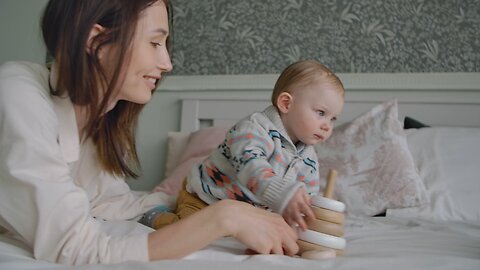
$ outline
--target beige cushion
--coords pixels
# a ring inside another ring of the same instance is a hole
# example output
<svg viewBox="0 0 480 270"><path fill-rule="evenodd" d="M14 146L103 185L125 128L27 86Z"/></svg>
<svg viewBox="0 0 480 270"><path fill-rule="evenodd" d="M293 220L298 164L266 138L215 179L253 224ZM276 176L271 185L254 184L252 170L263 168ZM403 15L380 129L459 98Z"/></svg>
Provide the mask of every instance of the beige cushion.
<svg viewBox="0 0 480 270"><path fill-rule="evenodd" d="M409 150L402 124L398 121L398 112L396 99L376 106L370 110L351 121L335 128L333 134L327 141L315 146L319 160L320 174L321 178L325 179L329 169L335 169L338 173L334 194L334 198L345 203L347 215L365 215L372 216L383 212L387 209L403 208L421 205L428 202L424 186L417 171L411 154ZM321 181L324 189L326 181Z"/></svg>

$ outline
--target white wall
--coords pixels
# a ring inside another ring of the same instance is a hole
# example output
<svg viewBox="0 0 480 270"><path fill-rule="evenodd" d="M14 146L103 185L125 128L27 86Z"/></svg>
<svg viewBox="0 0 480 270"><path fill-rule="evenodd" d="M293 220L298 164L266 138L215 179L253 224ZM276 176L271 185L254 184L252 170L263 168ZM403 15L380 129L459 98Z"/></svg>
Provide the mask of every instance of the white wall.
<svg viewBox="0 0 480 270"><path fill-rule="evenodd" d="M42 63L45 59L45 50L42 39L41 34L39 21L47 0L0 0L0 35L1 39L0 46L0 63L12 60L27 60Z"/></svg>

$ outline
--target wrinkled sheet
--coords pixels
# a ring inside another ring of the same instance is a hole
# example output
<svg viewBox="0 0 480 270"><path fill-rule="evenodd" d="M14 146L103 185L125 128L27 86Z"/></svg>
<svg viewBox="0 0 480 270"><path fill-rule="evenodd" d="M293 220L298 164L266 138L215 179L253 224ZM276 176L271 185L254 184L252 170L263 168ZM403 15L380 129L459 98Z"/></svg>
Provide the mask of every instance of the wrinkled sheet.
<svg viewBox="0 0 480 270"><path fill-rule="evenodd" d="M0 269L81 269L90 270L113 269L167 269L171 270L190 269L220 270L253 269L277 270L282 269L366 269L370 270L381 269L395 270L406 269L480 269L480 224L476 222L456 222L430 221L414 219L403 219L387 217L363 218L357 218L349 217L345 226L346 232L347 248L344 255L333 259L319 261L276 255L246 255L244 246L231 238L220 239L203 250L194 253L181 260L169 260L147 263L135 262L107 265L89 265L77 267L66 266L35 260L31 257L31 253L22 243L0 235Z"/></svg>

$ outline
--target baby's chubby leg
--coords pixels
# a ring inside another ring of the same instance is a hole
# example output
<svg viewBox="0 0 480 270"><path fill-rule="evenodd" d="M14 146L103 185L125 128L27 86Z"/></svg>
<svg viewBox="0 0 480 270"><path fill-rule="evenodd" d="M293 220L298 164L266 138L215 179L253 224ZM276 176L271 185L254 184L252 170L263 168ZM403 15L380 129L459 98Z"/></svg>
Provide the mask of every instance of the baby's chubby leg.
<svg viewBox="0 0 480 270"><path fill-rule="evenodd" d="M200 199L194 194L189 193L186 189L185 181L182 188L177 197L176 206L174 213L167 206L160 205L146 212L142 218L139 222L145 225L153 228L158 229L173 223L181 219L189 216L207 206L207 204Z"/></svg>
<svg viewBox="0 0 480 270"><path fill-rule="evenodd" d="M177 198L176 209L176 213L179 218L180 219L185 218L202 209L208 206L208 204L202 201L197 195L190 193L186 190L186 184L184 181L183 187L179 194Z"/></svg>

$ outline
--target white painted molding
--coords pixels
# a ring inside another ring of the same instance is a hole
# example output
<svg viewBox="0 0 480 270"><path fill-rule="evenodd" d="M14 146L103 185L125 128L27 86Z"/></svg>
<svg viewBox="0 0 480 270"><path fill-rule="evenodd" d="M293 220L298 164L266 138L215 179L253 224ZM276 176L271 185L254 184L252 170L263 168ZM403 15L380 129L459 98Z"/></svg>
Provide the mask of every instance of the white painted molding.
<svg viewBox="0 0 480 270"><path fill-rule="evenodd" d="M346 87L345 106L339 123L348 121L377 104L387 100L396 99L399 104L399 115L401 120L405 116L413 117L434 126L449 126L480 127L480 73L414 73L410 74L339 74ZM199 129L204 124L215 125L224 123L230 124L243 117L249 112L258 111L270 104L269 98L278 75L216 75L212 76L174 76L166 78L158 92L179 91L182 95L182 110L181 131L191 131Z"/></svg>
<svg viewBox="0 0 480 270"><path fill-rule="evenodd" d="M366 90L371 91L392 89L409 91L410 90L434 91L451 90L474 91L480 91L480 73L475 73L342 73L338 74L344 85L347 91L356 90ZM272 89L279 75L280 74L259 74L255 75L204 75L182 76L167 76L157 90L164 91L221 91L244 90L263 91Z"/></svg>
<svg viewBox="0 0 480 270"><path fill-rule="evenodd" d="M409 116L422 122L432 126L480 127L480 90L473 101L467 103L465 98L458 98L454 91L445 91L446 95L438 95L430 91L430 99L425 95L420 95L415 91L408 91L401 98L395 97L399 105L399 120L403 120L404 116ZM182 109L180 127L180 131L185 132L191 132L200 129L202 126L231 125L240 119L255 111L260 111L270 104L269 99L252 99L249 92L245 98L202 97L199 95L189 96L181 99ZM360 98L356 97L346 100L343 112L336 123L341 124L351 120L383 101L390 100L392 97L387 96L380 92L375 93L358 91ZM398 95L397 91L389 90L393 96ZM457 102L457 100L463 100L463 102Z"/></svg>
<svg viewBox="0 0 480 270"><path fill-rule="evenodd" d="M381 102L396 98L400 106L400 117L409 116L422 120L431 125L444 126L459 126L480 127L480 73L420 73L362 74L338 74L346 89L345 106L341 121L347 121ZM181 131L191 131L199 129L204 122L213 125L224 123L231 123L245 116L247 112L257 111L268 105L270 94L279 75L273 74L261 75L219 75L197 76L174 76L166 77L157 92L175 92L182 93L182 100Z"/></svg>

